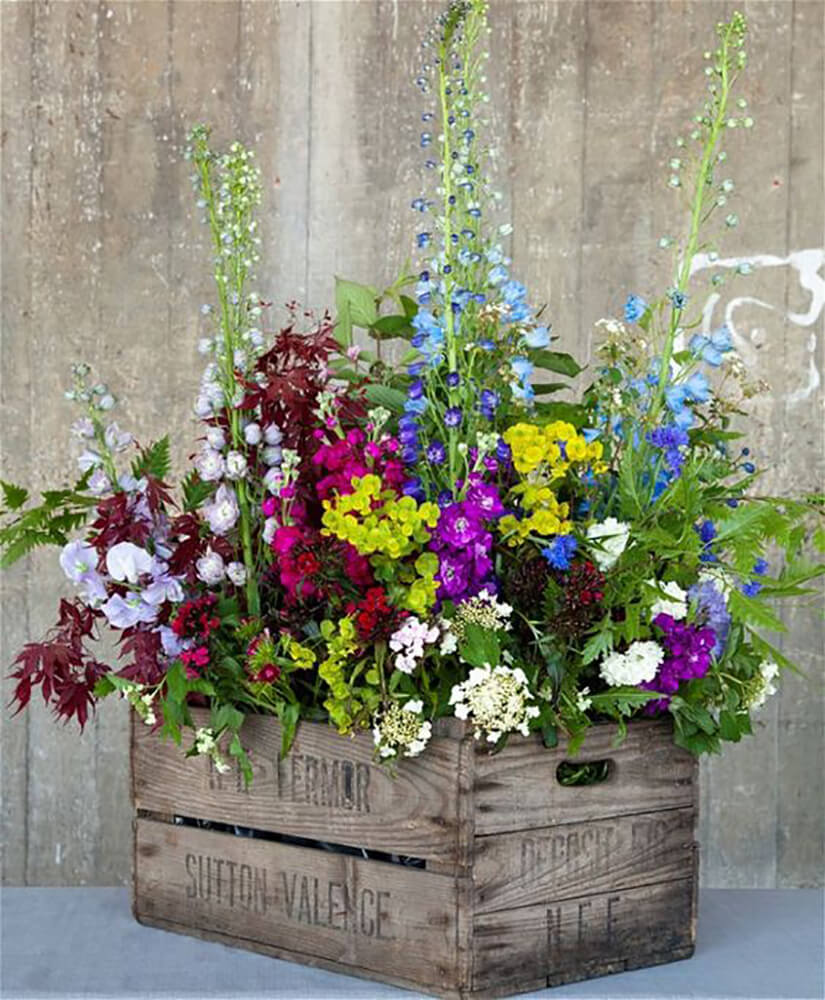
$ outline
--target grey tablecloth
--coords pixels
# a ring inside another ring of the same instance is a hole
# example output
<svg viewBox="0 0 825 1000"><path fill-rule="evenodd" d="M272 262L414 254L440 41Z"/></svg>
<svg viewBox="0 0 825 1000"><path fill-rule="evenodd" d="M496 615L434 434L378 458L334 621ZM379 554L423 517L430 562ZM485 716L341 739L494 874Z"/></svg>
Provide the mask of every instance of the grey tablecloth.
<svg viewBox="0 0 825 1000"><path fill-rule="evenodd" d="M294 998L380 1000L413 998L416 994L345 976L336 975L140 926L132 920L126 889L77 889L15 888L2 892L2 950L0 994L3 998L198 998ZM815 890L708 890L701 893L697 951L694 959L555 988L528 996L557 1000L568 998L720 998L785 998L821 1000L825 995L823 976L823 894Z"/></svg>

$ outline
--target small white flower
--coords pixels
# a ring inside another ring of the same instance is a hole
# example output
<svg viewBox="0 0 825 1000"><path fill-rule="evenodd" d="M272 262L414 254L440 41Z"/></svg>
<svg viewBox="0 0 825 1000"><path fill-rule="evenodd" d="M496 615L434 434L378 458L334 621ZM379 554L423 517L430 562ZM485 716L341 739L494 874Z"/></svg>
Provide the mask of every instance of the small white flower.
<svg viewBox="0 0 825 1000"><path fill-rule="evenodd" d="M774 683L779 673L779 666L773 661L766 659L759 664L759 673L756 679L756 693L750 698L749 708L754 709L761 708L766 702L768 698L776 693L777 688Z"/></svg>
<svg viewBox="0 0 825 1000"><path fill-rule="evenodd" d="M249 422L244 429L244 438L247 444L251 446L257 446L262 439L262 431L260 425L254 422Z"/></svg>
<svg viewBox="0 0 825 1000"><path fill-rule="evenodd" d="M592 547L595 561L602 571L609 569L619 560L627 545L631 526L612 517L608 517L602 522L592 524L587 530L587 537L590 541L595 543Z"/></svg>
<svg viewBox="0 0 825 1000"><path fill-rule="evenodd" d="M660 595L650 608L650 617L654 618L661 613L668 614L676 620L681 620L685 618L687 613L687 594L676 581L665 582L649 580L648 584L652 587L657 589Z"/></svg>
<svg viewBox="0 0 825 1000"><path fill-rule="evenodd" d="M231 479L236 480L244 478L247 472L247 461L244 455L237 451L230 451L226 457L226 468L227 476Z"/></svg>
<svg viewBox="0 0 825 1000"><path fill-rule="evenodd" d="M211 548L207 548L206 553L196 561L196 570L198 578L202 580L207 586L213 586L219 583L224 579L225 573L225 568L224 561L220 554L215 552Z"/></svg>
<svg viewBox="0 0 825 1000"><path fill-rule="evenodd" d="M218 451L211 448L205 448L198 456L195 462L195 466L201 479L207 482L220 480L224 474L225 468L224 458Z"/></svg>
<svg viewBox="0 0 825 1000"><path fill-rule="evenodd" d="M89 439L93 438L95 433L94 428L94 424L90 418L86 417L77 420L72 424L70 428L72 435L81 439Z"/></svg>
<svg viewBox="0 0 825 1000"><path fill-rule="evenodd" d="M198 351L200 355L205 356L211 354L214 346L212 338L203 337L198 340Z"/></svg>
<svg viewBox="0 0 825 1000"><path fill-rule="evenodd" d="M101 496L106 493L111 489L111 481L102 468L96 468L89 479L88 486L90 492L97 496Z"/></svg>
<svg viewBox="0 0 825 1000"><path fill-rule="evenodd" d="M530 733L529 723L531 719L538 717L540 710L533 702L533 695L524 672L520 669L499 665L494 668L488 665L473 668L464 682L453 687L450 698L455 717L462 720L470 719L474 728L474 735L477 740L486 732L488 741L497 742L504 733L518 732L526 736Z"/></svg>
<svg viewBox="0 0 825 1000"><path fill-rule="evenodd" d="M650 641L633 642L625 653L611 652L603 658L600 669L600 676L609 686L637 686L642 683L653 681L665 656L664 650L658 643Z"/></svg>
<svg viewBox="0 0 825 1000"><path fill-rule="evenodd" d="M269 517L264 521L263 535L263 539L267 546L271 544L278 527L278 523L277 519L273 517Z"/></svg>
<svg viewBox="0 0 825 1000"><path fill-rule="evenodd" d="M576 693L576 708L582 713L586 713L592 704L592 698L589 697L590 691L589 687L586 686Z"/></svg>
<svg viewBox="0 0 825 1000"><path fill-rule="evenodd" d="M243 586L246 581L247 574L245 565L241 562L237 561L232 561L226 567L226 574L230 581L236 586Z"/></svg>
<svg viewBox="0 0 825 1000"><path fill-rule="evenodd" d="M406 702L401 710L418 714L423 711L423 701L419 699L417 700L410 700Z"/></svg>

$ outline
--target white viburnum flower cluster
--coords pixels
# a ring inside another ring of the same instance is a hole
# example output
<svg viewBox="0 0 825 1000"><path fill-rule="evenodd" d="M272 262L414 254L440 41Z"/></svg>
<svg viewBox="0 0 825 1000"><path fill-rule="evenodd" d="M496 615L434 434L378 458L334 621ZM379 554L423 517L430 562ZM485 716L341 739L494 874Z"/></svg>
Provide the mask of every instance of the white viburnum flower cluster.
<svg viewBox="0 0 825 1000"><path fill-rule="evenodd" d="M499 601L495 595L483 589L478 594L463 601L457 607L455 616L449 623L449 628L459 642L464 638L466 624L473 623L492 631L508 630L513 609L510 605Z"/></svg>
<svg viewBox="0 0 825 1000"><path fill-rule="evenodd" d="M590 690L588 686L584 686L581 690L576 692L576 708L584 715L592 705L592 699L590 696Z"/></svg>
<svg viewBox="0 0 825 1000"><path fill-rule="evenodd" d="M394 632L390 638L389 643L390 650L397 654L393 662L394 668L408 675L413 673L418 663L425 656L425 646L435 643L441 637L440 629L436 626L423 622L414 615L405 620L401 627Z"/></svg>
<svg viewBox="0 0 825 1000"><path fill-rule="evenodd" d="M210 728L201 727L196 730L195 737L194 748L197 754L201 756L207 756L212 759L215 769L220 773L227 773L230 769L230 765L226 762L221 754L214 731Z"/></svg>
<svg viewBox="0 0 825 1000"><path fill-rule="evenodd" d="M651 619L662 613L670 615L674 620L683 620L687 614L687 592L675 581L664 582L651 579L647 581L648 585L658 591L658 596L650 608Z"/></svg>
<svg viewBox="0 0 825 1000"><path fill-rule="evenodd" d="M423 702L419 699L410 699L403 706L394 701L383 711L375 716L373 731L373 738L377 753L383 759L417 756L424 750L432 735L432 725L430 721L423 718Z"/></svg>
<svg viewBox="0 0 825 1000"><path fill-rule="evenodd" d="M591 547L594 558L600 570L604 571L610 569L618 560L626 548L630 533L630 527L627 523L619 522L615 517L608 517L604 521L592 524L587 531L587 538L592 543Z"/></svg>
<svg viewBox="0 0 825 1000"><path fill-rule="evenodd" d="M777 688L774 682L779 675L779 666L773 661L766 659L761 662L758 669L758 674L753 678L752 687L747 705L748 709L757 709L762 707L770 696L776 694Z"/></svg>
<svg viewBox="0 0 825 1000"><path fill-rule="evenodd" d="M612 652L605 656L600 666L600 676L609 686L636 686L644 682L652 681L665 657L664 651L658 643L651 641L638 641L631 644L626 653Z"/></svg>
<svg viewBox="0 0 825 1000"><path fill-rule="evenodd" d="M540 714L540 708L534 705L527 678L521 668L486 664L471 670L467 679L451 689L450 701L456 718L470 721L474 728L474 735L477 740L485 733L488 742L495 743L506 733L517 732L525 736L529 735L529 722Z"/></svg>

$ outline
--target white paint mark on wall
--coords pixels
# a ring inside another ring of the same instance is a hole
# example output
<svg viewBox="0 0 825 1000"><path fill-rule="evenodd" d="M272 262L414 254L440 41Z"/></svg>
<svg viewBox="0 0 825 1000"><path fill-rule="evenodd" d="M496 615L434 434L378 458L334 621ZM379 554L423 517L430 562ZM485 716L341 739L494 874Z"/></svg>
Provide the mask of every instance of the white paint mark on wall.
<svg viewBox="0 0 825 1000"><path fill-rule="evenodd" d="M729 300L724 306L724 321L731 331L735 346L745 363L751 366L756 365L758 348L764 343L765 331L760 327L753 327L747 336L737 328L735 316L738 309L745 305L754 305L772 312L783 313L785 319L798 326L813 326L825 310L825 248L812 248L792 252L786 256L766 254L714 259L708 254L699 254L692 260L691 275L704 270L728 269L733 271L747 264L754 270L775 267L791 267L797 275L800 287L810 294L810 300L804 312L787 311L770 303L752 296L737 296ZM823 380L816 364L817 335L810 334L807 344L808 358L806 383L788 394L786 400L788 407L803 402L818 389ZM703 308L702 330L706 333L719 323L714 320L714 314L722 296L715 292L709 295Z"/></svg>
<svg viewBox="0 0 825 1000"><path fill-rule="evenodd" d="M62 862L63 850L63 846L61 842L57 842L55 845L55 864L59 866Z"/></svg>

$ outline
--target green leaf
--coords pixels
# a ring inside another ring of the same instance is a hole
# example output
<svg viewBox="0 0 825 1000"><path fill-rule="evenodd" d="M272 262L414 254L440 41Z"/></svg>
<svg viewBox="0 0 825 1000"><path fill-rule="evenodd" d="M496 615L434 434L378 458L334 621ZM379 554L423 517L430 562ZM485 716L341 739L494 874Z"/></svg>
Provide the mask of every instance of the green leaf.
<svg viewBox="0 0 825 1000"><path fill-rule="evenodd" d="M404 315L388 315L380 318L370 326L370 332L375 338L380 340L397 338L410 339L413 335L414 331L410 324L409 319Z"/></svg>
<svg viewBox="0 0 825 1000"><path fill-rule="evenodd" d="M279 709L278 715L282 724L282 735L280 756L283 760L288 754L294 741L300 716L300 706L297 704L289 704L283 703L283 708Z"/></svg>
<svg viewBox="0 0 825 1000"><path fill-rule="evenodd" d="M564 401L555 401L551 402L539 402L535 404L534 411L544 424L557 420L561 420L571 423L575 428L579 429L587 424L589 417L588 411L583 405Z"/></svg>
<svg viewBox="0 0 825 1000"><path fill-rule="evenodd" d="M737 742L741 739L742 732L740 728L739 719L739 715L733 712L724 709L720 714L719 725L721 738L726 741ZM747 718L747 714L743 717Z"/></svg>
<svg viewBox="0 0 825 1000"><path fill-rule="evenodd" d="M165 436L147 448L142 450L132 464L132 474L136 479L146 475L156 479L162 480L168 475L170 468L169 436Z"/></svg>
<svg viewBox="0 0 825 1000"><path fill-rule="evenodd" d="M183 504L185 511L189 513L196 511L214 492L215 484L202 481L196 471L192 470L182 482Z"/></svg>
<svg viewBox="0 0 825 1000"><path fill-rule="evenodd" d="M374 406L382 406L391 411L398 413L403 412L403 408L406 401L406 395L399 390L380 384L368 384L365 389L365 393L370 404Z"/></svg>
<svg viewBox="0 0 825 1000"><path fill-rule="evenodd" d="M541 733L544 746L551 749L558 745L558 731L556 725L552 723L547 723L541 728Z"/></svg>
<svg viewBox="0 0 825 1000"><path fill-rule="evenodd" d="M187 681L182 663L179 661L175 661L166 673L165 677L168 695L168 699L175 703L182 704L185 698L187 691Z"/></svg>
<svg viewBox="0 0 825 1000"><path fill-rule="evenodd" d="M28 491L24 488L8 482L0 480L0 489L2 489L4 504L10 511L20 509L29 497Z"/></svg>
<svg viewBox="0 0 825 1000"><path fill-rule="evenodd" d="M248 756L242 744L238 733L234 732L229 744L228 751L230 755L237 761L243 775L245 784L247 787L252 783L253 777L253 770Z"/></svg>
<svg viewBox="0 0 825 1000"><path fill-rule="evenodd" d="M535 367L573 378L579 374L583 369L572 356L566 353L553 351L545 349L528 351L528 356Z"/></svg>
<svg viewBox="0 0 825 1000"><path fill-rule="evenodd" d="M612 650L613 644L613 638L612 633L609 628L601 631L590 637L585 645L582 654L582 664L586 665L598 659L604 654Z"/></svg>
<svg viewBox="0 0 825 1000"><path fill-rule="evenodd" d="M543 382L539 383L534 381L533 386L535 395L548 395L561 390L568 389L569 387L567 383L550 382L547 383Z"/></svg>
<svg viewBox="0 0 825 1000"><path fill-rule="evenodd" d="M778 632L787 632L787 627L784 623L768 605L757 598L748 597L739 590L734 589L730 593L728 599L728 605L731 615L738 620L752 626Z"/></svg>
<svg viewBox="0 0 825 1000"><path fill-rule="evenodd" d="M417 315L419 308L418 303L413 298L402 294L399 299L405 315L409 322Z"/></svg>
<svg viewBox="0 0 825 1000"><path fill-rule="evenodd" d="M475 667L481 667L488 664L494 667L498 665L500 658L500 645L498 637L494 632L472 622L465 625L464 638L459 647L459 656L469 665Z"/></svg>
<svg viewBox="0 0 825 1000"><path fill-rule="evenodd" d="M346 309L351 324L364 328L371 328L378 319L377 303L378 293L374 288L336 277L336 305L340 313L342 304L346 304Z"/></svg>

